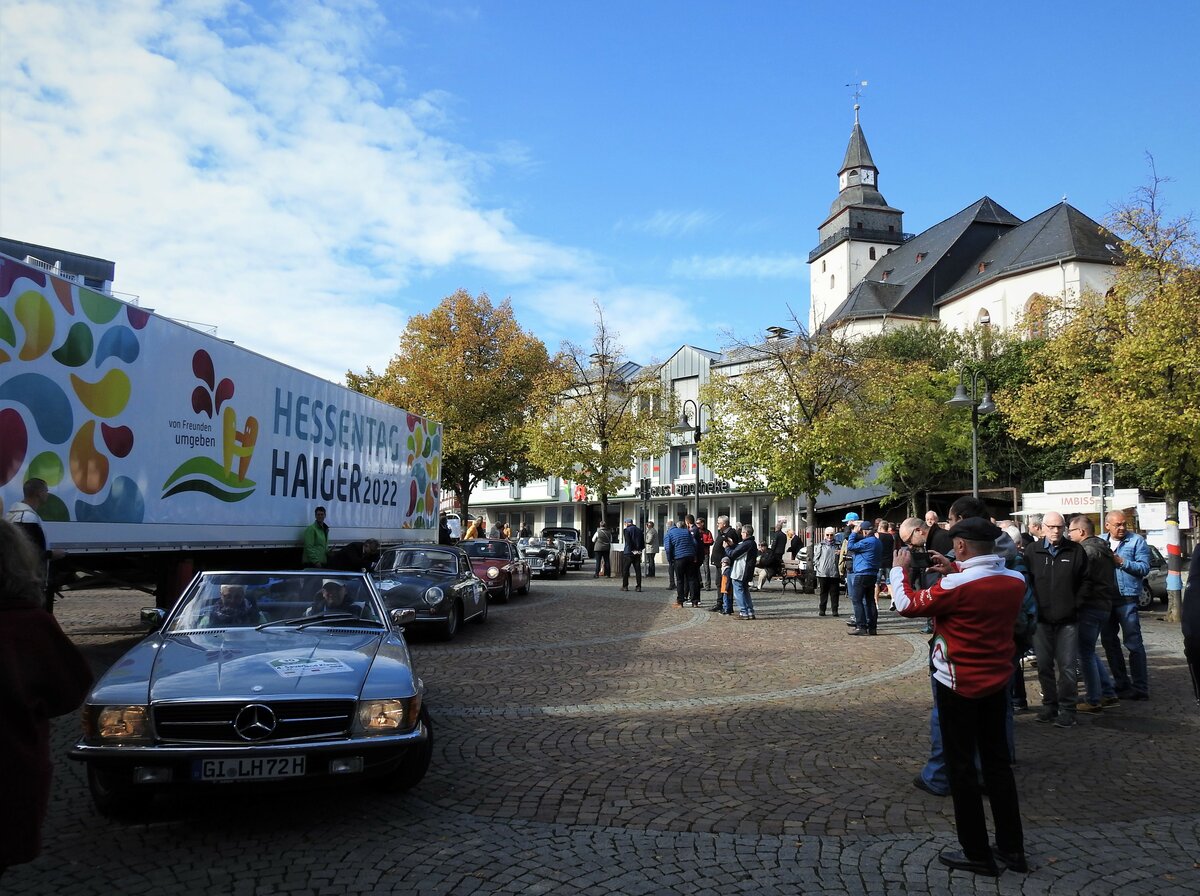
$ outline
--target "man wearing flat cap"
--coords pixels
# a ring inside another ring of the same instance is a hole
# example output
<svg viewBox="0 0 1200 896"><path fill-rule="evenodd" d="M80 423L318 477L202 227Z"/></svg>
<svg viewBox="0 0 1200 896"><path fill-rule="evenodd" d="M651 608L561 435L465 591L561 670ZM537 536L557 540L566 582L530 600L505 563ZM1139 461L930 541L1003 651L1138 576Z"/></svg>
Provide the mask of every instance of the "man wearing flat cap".
<svg viewBox="0 0 1200 896"><path fill-rule="evenodd" d="M622 580L621 591L628 591L630 567L632 567L636 577L636 591L640 592L642 588L642 579L641 560L645 545L644 535L632 518L624 519L622 559Z"/></svg>
<svg viewBox="0 0 1200 896"><path fill-rule="evenodd" d="M847 577L847 585L856 624L850 635L875 635L877 631L878 610L875 598L875 591L880 563L880 543L874 534L872 521L868 520L856 520L851 522L851 531L847 539L847 551L851 558L852 565Z"/></svg>
<svg viewBox="0 0 1200 896"><path fill-rule="evenodd" d="M1018 799L1005 730L1009 680L1012 674L1013 627L1027 588L1022 574L1005 569L1005 559L994 552L1000 530L987 519L975 517L958 520L949 532L957 560L937 559L936 567L944 576L928 589L910 585L911 554L906 550L897 552L889 581L897 612L906 617L933 617L935 627L931 656L936 689L935 696L961 852L943 852L938 859L948 867L995 877L1002 866L1021 872L1027 871ZM974 758L977 751L992 809L996 848L990 846Z"/></svg>

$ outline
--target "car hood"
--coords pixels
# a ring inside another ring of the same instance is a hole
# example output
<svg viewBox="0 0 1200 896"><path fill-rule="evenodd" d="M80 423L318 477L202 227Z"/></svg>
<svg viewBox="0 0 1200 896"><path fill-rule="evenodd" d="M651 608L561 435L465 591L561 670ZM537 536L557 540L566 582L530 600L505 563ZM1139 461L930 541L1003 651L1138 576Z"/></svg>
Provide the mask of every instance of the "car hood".
<svg viewBox="0 0 1200 896"><path fill-rule="evenodd" d="M387 572L376 575L375 580L376 588L383 597L389 609L409 607L423 609L428 607L424 600L424 595L429 588L435 586L441 588L446 594L450 594L457 580L455 576L432 575L421 573L392 573Z"/></svg>
<svg viewBox="0 0 1200 896"><path fill-rule="evenodd" d="M258 631L252 629L183 634L164 637L151 676L149 697L152 702L165 700L264 697L268 695L341 696L357 698L368 673L384 633L311 628L303 630L274 627Z"/></svg>

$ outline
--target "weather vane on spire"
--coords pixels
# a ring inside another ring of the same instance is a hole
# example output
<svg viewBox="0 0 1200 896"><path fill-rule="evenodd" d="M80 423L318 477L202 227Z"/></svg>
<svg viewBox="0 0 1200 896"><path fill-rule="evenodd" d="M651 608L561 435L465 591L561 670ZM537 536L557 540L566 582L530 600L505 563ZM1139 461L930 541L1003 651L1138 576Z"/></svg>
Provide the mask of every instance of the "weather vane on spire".
<svg viewBox="0 0 1200 896"><path fill-rule="evenodd" d="M849 83L844 86L854 89L852 95L854 102L855 122L858 123L858 114L860 107L859 100L860 100L864 90L868 85L868 80L863 80L852 83Z"/></svg>

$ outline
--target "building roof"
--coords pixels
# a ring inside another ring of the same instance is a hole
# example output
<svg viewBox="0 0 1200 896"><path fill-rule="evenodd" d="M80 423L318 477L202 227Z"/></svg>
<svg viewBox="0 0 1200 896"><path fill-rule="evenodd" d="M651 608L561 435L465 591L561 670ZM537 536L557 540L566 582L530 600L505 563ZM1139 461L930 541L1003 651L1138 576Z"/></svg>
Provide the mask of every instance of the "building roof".
<svg viewBox="0 0 1200 896"><path fill-rule="evenodd" d="M13 239L0 237L0 252L14 258L21 260L29 256L51 265L58 263L64 272L99 281L112 282L115 276L115 265L113 261Z"/></svg>
<svg viewBox="0 0 1200 896"><path fill-rule="evenodd" d="M839 174L851 168L869 167L877 170L858 120L856 119L843 161Z"/></svg>
<svg viewBox="0 0 1200 896"><path fill-rule="evenodd" d="M959 279L938 297L935 304L941 305L997 279L1030 269L1070 259L1106 264L1120 264L1122 259L1117 238L1090 217L1065 202L1060 202L1003 235L984 251Z"/></svg>
<svg viewBox="0 0 1200 896"><path fill-rule="evenodd" d="M936 317L935 302L945 289L957 281L970 263L1002 234L1020 225L1021 221L989 197L985 196L964 209L898 246L892 251L879 258L864 278L824 323L827 327L852 320L896 315L914 317Z"/></svg>

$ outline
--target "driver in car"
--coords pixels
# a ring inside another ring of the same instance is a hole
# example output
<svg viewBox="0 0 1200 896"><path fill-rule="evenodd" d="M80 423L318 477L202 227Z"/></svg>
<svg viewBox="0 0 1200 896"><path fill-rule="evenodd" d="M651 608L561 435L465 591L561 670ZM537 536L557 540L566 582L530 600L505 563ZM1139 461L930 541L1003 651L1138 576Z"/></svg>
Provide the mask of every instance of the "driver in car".
<svg viewBox="0 0 1200 896"><path fill-rule="evenodd" d="M262 616L248 599L243 585L233 584L225 584L220 586L220 595L218 601L200 621L200 626L218 628L257 625L263 621Z"/></svg>
<svg viewBox="0 0 1200 896"><path fill-rule="evenodd" d="M308 610L306 615L325 615L344 614L359 615L360 607L348 599L345 586L339 581L326 579L317 593L313 604Z"/></svg>

